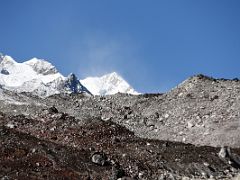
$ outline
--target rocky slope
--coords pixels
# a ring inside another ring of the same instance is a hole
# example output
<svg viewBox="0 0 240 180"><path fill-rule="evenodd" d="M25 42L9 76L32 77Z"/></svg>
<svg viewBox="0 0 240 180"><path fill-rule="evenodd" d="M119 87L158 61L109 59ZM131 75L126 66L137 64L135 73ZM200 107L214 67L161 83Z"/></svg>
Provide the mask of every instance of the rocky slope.
<svg viewBox="0 0 240 180"><path fill-rule="evenodd" d="M201 179L211 178L222 179L230 179L238 175L240 166L238 156L240 153L240 149L231 149L231 152L223 150L219 155L220 148L206 147L208 146L197 147L193 145L187 144L156 140L144 139L135 136L134 133L116 124L111 121L105 122L99 119L92 118L87 121L81 122L68 114L59 112L55 107L42 110L42 113L33 119L28 118L22 115L14 116L7 116L1 113L0 120L0 176L3 179L107 179L116 180L120 178L125 179L185 179L185 180L194 178Z"/></svg>
<svg viewBox="0 0 240 180"><path fill-rule="evenodd" d="M1 160L0 166L4 167L0 174L9 177L17 177L16 172L23 177L31 175L33 179L37 177L45 178L49 176L49 172L55 180L60 176L76 178L101 179L117 178L150 179L176 179L199 178L206 179L211 177L217 179L230 179L239 173L240 124L239 117L240 82L237 78L232 80L216 79L201 75L197 75L188 79L170 91L164 94L146 94L140 95L120 94L101 96L87 96L83 94L62 94L54 95L44 98L28 93L21 93L0 89L0 112L3 112L0 119L1 139L0 156ZM19 166L24 162L32 164L32 160L37 166ZM222 146L230 146L232 154L227 148L223 148L219 156L218 154ZM19 155L17 149L23 149L26 145L25 152ZM38 153L32 153L31 148L41 149ZM46 150L42 150L42 146L35 142L43 143ZM8 148L7 143L12 147L12 151ZM35 160L35 155L41 157ZM56 148L61 150L55 152ZM10 164L9 169L6 164Z"/></svg>
<svg viewBox="0 0 240 180"><path fill-rule="evenodd" d="M55 106L62 111L68 113L77 118L82 119L97 117L106 121L110 119L116 123L126 127L137 135L144 138L158 139L183 142L199 145L221 146L225 145L235 147L240 147L240 123L239 118L240 81L234 80L228 80L214 79L199 75L188 79L178 86L165 94L141 95L136 96L134 95L119 94L101 97L100 96L90 97L85 97L82 95L57 95L51 96L46 99L28 96L28 94L13 94L13 92L6 91L2 92L4 97L1 104L0 110L15 114L18 113L33 114L38 112L39 107Z"/></svg>

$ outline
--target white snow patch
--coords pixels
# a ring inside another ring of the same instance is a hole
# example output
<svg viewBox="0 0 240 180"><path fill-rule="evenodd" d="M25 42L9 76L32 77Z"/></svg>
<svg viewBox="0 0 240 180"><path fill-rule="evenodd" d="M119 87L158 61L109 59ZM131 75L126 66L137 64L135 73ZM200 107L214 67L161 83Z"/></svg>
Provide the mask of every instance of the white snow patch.
<svg viewBox="0 0 240 180"><path fill-rule="evenodd" d="M112 73L108 74L107 74L101 77L89 77L80 81L92 94L97 95L108 95L115 94L119 92L121 93L136 94L140 94L134 90L122 77L115 72Z"/></svg>
<svg viewBox="0 0 240 180"><path fill-rule="evenodd" d="M6 127L10 128L11 129L12 129L16 126L10 122L7 124L6 123Z"/></svg>

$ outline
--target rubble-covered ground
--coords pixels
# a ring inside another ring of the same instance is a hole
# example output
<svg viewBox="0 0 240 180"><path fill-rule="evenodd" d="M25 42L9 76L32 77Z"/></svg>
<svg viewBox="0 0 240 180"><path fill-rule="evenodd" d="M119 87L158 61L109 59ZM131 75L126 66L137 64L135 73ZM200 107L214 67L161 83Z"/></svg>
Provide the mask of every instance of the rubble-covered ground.
<svg viewBox="0 0 240 180"><path fill-rule="evenodd" d="M231 149L231 154L227 151L223 151L221 156L219 156L220 148L204 146L199 147L194 145L165 141L145 139L135 136L133 132L111 121L106 122L98 119L89 119L89 121L82 122L67 114L59 112L55 107L43 110L36 119L29 119L23 115L9 116L1 113L0 120L0 178L5 179L109 179L114 180L121 179L182 179L205 179L209 178L216 179L230 179L237 176L240 172L240 166L239 161L240 149Z"/></svg>
<svg viewBox="0 0 240 180"><path fill-rule="evenodd" d="M161 94L149 94L137 95L119 94L107 96L94 96L90 97L83 94L66 94L54 95L47 98L41 98L28 93L18 93L0 89L0 178L5 179L113 179L186 179L231 179L239 174L240 160L240 83L238 79L229 80L223 79L215 79L199 74L188 79L167 93Z"/></svg>
<svg viewBox="0 0 240 180"><path fill-rule="evenodd" d="M135 95L119 94L101 97L101 96L86 97L82 94L62 95L55 95L44 99L25 93L20 94L6 91L0 91L0 111L10 114L23 114L33 118L39 114L43 108L47 108L54 106L61 111L70 114L83 122L89 119L101 119L105 121L110 120L131 130L138 136L143 138L165 140L195 144L196 145L205 145L218 147L223 146L240 147L240 81L237 79L231 80L219 79L215 79L201 75L197 75L188 79L167 93L161 94L151 94Z"/></svg>

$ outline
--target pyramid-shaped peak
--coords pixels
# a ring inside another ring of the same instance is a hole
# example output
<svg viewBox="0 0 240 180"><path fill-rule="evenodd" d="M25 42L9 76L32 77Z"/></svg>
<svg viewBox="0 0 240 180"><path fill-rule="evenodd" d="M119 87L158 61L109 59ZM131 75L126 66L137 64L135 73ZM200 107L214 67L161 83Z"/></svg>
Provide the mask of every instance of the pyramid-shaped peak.
<svg viewBox="0 0 240 180"><path fill-rule="evenodd" d="M114 76L118 76L120 75L116 72L113 72L105 75Z"/></svg>
<svg viewBox="0 0 240 180"><path fill-rule="evenodd" d="M107 74L100 77L89 77L85 79L81 80L81 82L92 94L97 95L109 95L119 93L117 92L123 93L134 94L138 94L128 83L128 82L121 77L118 73L114 72Z"/></svg>
<svg viewBox="0 0 240 180"><path fill-rule="evenodd" d="M119 73L113 72L108 74L101 76L103 77L99 77L103 80L113 82L116 84L117 83L122 83L120 82L128 83L118 74Z"/></svg>
<svg viewBox="0 0 240 180"><path fill-rule="evenodd" d="M80 93L85 92L89 94L90 95L91 95L90 91L85 87L81 84L77 77L74 73L70 73L67 78L66 80L65 87L66 88L71 92L76 93Z"/></svg>

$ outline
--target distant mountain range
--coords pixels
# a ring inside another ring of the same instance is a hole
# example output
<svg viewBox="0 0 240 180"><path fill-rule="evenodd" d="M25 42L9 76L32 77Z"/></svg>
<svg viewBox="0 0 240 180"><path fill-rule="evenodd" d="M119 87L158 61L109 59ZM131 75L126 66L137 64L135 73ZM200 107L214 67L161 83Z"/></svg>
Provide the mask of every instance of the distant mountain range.
<svg viewBox="0 0 240 180"><path fill-rule="evenodd" d="M44 97L56 94L65 93L83 93L87 95L105 95L114 94L119 92L124 93L134 94L138 94L122 77L115 72L105 75L101 77L89 77L85 79L79 81L76 75L72 73L69 76L65 77L50 63L45 60L41 59L34 58L30 60L20 63L16 62L12 57L0 55L0 87L11 91L22 92L30 92L36 95Z"/></svg>

